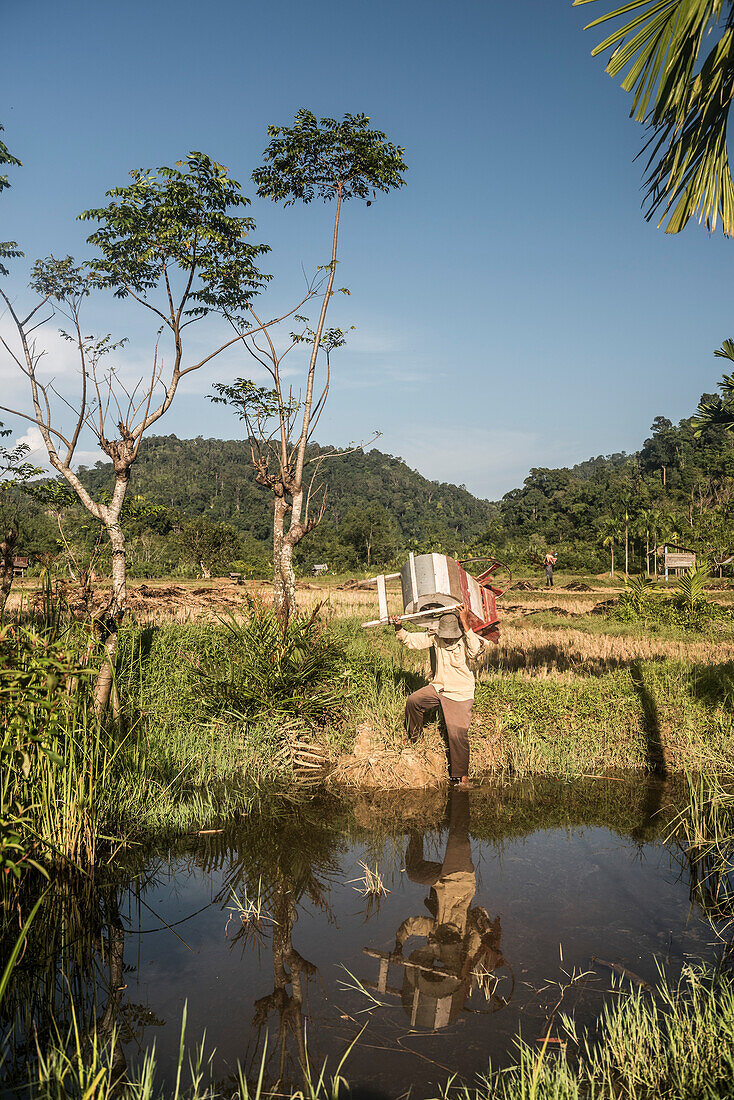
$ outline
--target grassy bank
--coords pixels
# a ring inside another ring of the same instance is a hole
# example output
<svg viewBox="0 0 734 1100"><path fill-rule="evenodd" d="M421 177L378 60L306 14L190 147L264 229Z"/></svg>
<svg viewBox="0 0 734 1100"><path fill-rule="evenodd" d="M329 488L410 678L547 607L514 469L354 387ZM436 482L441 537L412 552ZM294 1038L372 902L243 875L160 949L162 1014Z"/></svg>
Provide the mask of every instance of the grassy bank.
<svg viewBox="0 0 734 1100"><path fill-rule="evenodd" d="M625 638L623 647L602 636L595 648L584 638L586 653L578 653L574 640L542 628L510 637L479 676L471 735L473 772L477 775L529 776L535 774L576 775L630 767L660 772L702 768L730 770L734 763L734 723L730 706L734 690L734 661L707 662L708 642L692 642L693 660L653 653L636 657L640 649ZM158 784L147 793L138 821L155 830L164 824L174 791L181 814L189 794L245 781L256 786L289 779L288 758L277 753L290 738L309 739L322 745L332 760L353 751L357 730L368 728L373 751L400 751L403 747L402 715L406 695L426 680L426 661L399 646L388 632L366 634L355 620L340 620L332 629L343 655L337 683L343 701L326 724L316 726L279 713L246 723L223 707L215 716L201 695L197 669L217 662L226 640L214 624L165 625L128 630L122 653L131 655L127 674L120 676L121 697L135 725L135 742L141 771ZM441 739L437 722L426 726L426 746L440 749ZM523 668L512 668L518 651L526 657ZM572 668L557 668L561 652Z"/></svg>
<svg viewBox="0 0 734 1100"><path fill-rule="evenodd" d="M326 587L306 590L309 603L321 606L317 619L299 619L283 649L261 604L248 607L240 591L238 617L203 615L188 622L128 620L121 629L116 675L120 720L98 726L89 704L88 678L73 671L89 640L83 630L52 618L37 626L37 648L61 663L59 677L74 680L73 692L63 682L54 702L47 753L34 733L32 752L19 739L8 775L18 777L15 817L34 806L24 822L48 838L47 855L58 847L73 861L84 840L87 862L94 862L97 835L108 848L121 840L142 841L213 826L250 809L271 789L291 790L302 744L314 746L326 766L363 757L373 784L390 784L409 750L413 764L406 782L421 783L421 764L430 757L434 782L446 775L440 724L428 722L424 742L407 751L401 722L406 695L426 681L427 660L397 644L390 628L361 629L375 595ZM732 771L734 764L734 642L720 630L660 636L589 614L603 592L514 593L500 641L479 673L471 738L473 774L504 778L608 774L609 770L636 769L659 775L692 770ZM572 618L548 621L547 599L554 599ZM43 705L28 720L42 725ZM364 778L363 768L340 774ZM10 693L5 708L19 710Z"/></svg>

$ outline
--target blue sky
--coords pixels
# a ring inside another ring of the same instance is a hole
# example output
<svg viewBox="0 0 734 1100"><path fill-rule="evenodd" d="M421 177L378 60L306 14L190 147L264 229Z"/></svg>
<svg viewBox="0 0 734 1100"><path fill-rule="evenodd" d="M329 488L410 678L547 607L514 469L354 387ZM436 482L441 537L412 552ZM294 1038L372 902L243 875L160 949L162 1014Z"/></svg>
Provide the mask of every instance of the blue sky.
<svg viewBox="0 0 734 1100"><path fill-rule="evenodd" d="M691 413L702 390L712 391L721 372L712 353L731 334L730 243L693 225L674 237L647 225L640 210L642 129L628 118L630 100L589 55L597 38L583 24L612 5L611 0L575 9L566 0L353 2L217 0L205 6L188 0L129 0L125 3L33 0L4 6L0 69L0 116L7 144L24 162L0 200L0 239L17 238L29 257L89 253L79 211L102 203L105 189L125 183L128 169L173 163L194 148L225 162L253 200L256 237L273 247L264 265L273 275L267 313L292 302L302 284L301 264L309 271L328 260L330 211L317 205L284 209L255 198L249 177L265 146L267 124L288 122L302 105L321 115L364 112L404 151L409 170L403 191L345 208L339 278L352 294L335 302L330 322L356 328L335 363L333 390L319 432L321 442L343 443L382 431L378 446L438 480L462 483L479 495L496 498L522 482L531 466L564 466L596 454L637 449L657 413L675 420ZM192 375L156 432L236 437L238 422L204 400L213 380L247 372L246 360L229 357L205 374ZM129 336L128 369L133 373L148 363L155 330L140 314L106 301L91 307L90 330ZM0 357L1 404L27 404L27 395L8 360ZM47 367L68 385L74 379L51 322ZM18 263L9 282L21 303L27 267Z"/></svg>

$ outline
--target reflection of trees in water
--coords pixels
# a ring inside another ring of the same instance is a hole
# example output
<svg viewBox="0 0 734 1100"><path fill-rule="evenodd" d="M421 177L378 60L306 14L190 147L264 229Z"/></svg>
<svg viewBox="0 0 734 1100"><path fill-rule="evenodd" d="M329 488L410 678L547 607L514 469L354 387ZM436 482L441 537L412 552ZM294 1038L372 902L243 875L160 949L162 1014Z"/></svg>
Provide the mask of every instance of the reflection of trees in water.
<svg viewBox="0 0 734 1100"><path fill-rule="evenodd" d="M78 1029L81 1056L94 1045L108 1048L111 1071L118 1076L127 1068L122 1043L133 1037L132 1024L153 1023L155 1018L133 1005L123 1004L126 981L124 957L125 931L119 908L120 887L107 883L100 886L92 877L68 875L55 877L30 929L23 954L15 968L0 1007L0 1027L8 1054L3 1069L20 1082L36 1061L38 1047L43 1050L49 1042L70 1040L74 1048ZM17 924L6 911L0 932L0 955L7 958L18 931ZM31 897L18 899L25 911L32 907ZM138 887L144 889L148 881L147 877Z"/></svg>
<svg viewBox="0 0 734 1100"><path fill-rule="evenodd" d="M319 973L317 967L305 959L293 946L293 928L297 916L296 897L290 884L284 879L271 887L272 915L273 992L255 1001L252 1030L245 1060L245 1069L248 1076L256 1079L265 1056L265 1080L273 1089L280 1083L293 1084L299 1079L307 1080L314 1065L306 1044L306 1023L309 1013L304 1008L309 978Z"/></svg>
<svg viewBox="0 0 734 1100"><path fill-rule="evenodd" d="M256 825L221 835L208 845L206 854L197 857L206 871L223 870L223 883L214 900L222 905L229 904L233 896L255 899L267 919L245 919L232 940L245 946L255 939L260 943L270 933L273 964L273 991L255 1001L251 1033L245 1056L245 1073L249 1081L257 1082L264 1059L264 1086L269 1089L306 1083L315 1065L321 1064L317 1049L307 1049L306 1030L310 1015L308 1004L308 981L319 974L316 966L304 958L292 944L299 908L308 903L322 911L330 922L334 917L327 898L330 885L341 874L340 857L347 845L340 819L316 802L292 806L258 820ZM317 1028L309 1030L311 1044Z"/></svg>

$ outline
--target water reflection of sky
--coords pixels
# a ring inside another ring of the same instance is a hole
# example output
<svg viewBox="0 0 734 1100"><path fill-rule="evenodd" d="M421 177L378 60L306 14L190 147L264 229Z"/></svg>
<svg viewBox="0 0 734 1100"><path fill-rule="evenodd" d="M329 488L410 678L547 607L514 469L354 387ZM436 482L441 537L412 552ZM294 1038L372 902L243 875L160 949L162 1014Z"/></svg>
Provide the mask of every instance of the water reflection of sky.
<svg viewBox="0 0 734 1100"><path fill-rule="evenodd" d="M229 913L228 887L238 856L233 848L210 860L205 837L189 855L158 864L154 882L143 895L147 910L130 894L120 909L126 929L126 1003L143 1006L165 1023L143 1030L143 1044L155 1040L161 1070L168 1073L176 1057L184 1002L188 1004L187 1036L193 1044L205 1033L219 1080L232 1075L239 1060L257 1075L267 1032L272 1081L281 1073L297 1085L304 1024L310 1055L319 1066L327 1056L332 1069L360 1030L365 1028L344 1069L349 1080L397 1097L413 1085L413 1096L421 1097L450 1070L466 1077L512 1059L518 1027L528 1041L559 1032L557 1014L574 1010L581 1021L592 1022L613 979L608 962L653 985L659 963L676 975L686 957L712 957L711 930L692 907L679 855L659 839L643 840L596 825L539 829L527 835L491 840L471 839L447 871L446 851L457 838L457 821L449 828L448 813L441 829L339 843L308 892L297 898L286 878L270 886L270 913L279 923L261 922L261 933L235 937L241 922ZM359 896L352 881L361 877L360 859L376 866L377 858L388 892L377 904ZM129 1063L141 1057L134 1041L125 1047Z"/></svg>

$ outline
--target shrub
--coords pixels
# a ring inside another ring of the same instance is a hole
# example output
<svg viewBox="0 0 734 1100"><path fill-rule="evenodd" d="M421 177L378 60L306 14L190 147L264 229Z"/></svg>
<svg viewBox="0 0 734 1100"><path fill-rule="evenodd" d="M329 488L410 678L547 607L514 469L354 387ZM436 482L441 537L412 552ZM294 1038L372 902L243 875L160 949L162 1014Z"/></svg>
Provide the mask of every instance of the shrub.
<svg viewBox="0 0 734 1100"><path fill-rule="evenodd" d="M625 621L632 621L647 620L659 610L652 602L655 589L655 583L643 573L635 577L626 577L624 590L613 613L615 618Z"/></svg>
<svg viewBox="0 0 734 1100"><path fill-rule="evenodd" d="M344 701L343 653L318 617L319 606L311 614L292 617L284 634L275 612L248 597L248 615L242 623L232 618L225 622L228 643L222 657L223 669L211 672L200 667L195 671L195 686L209 714L230 716L249 724L276 717L302 720L319 726L335 719Z"/></svg>
<svg viewBox="0 0 734 1100"><path fill-rule="evenodd" d="M692 566L679 578L670 598L656 596L657 586L650 578L643 575L626 579L624 591L609 617L624 622L641 622L679 627L691 631L702 631L715 622L731 619L730 612L708 599L705 593L705 584L711 568L705 563Z"/></svg>

